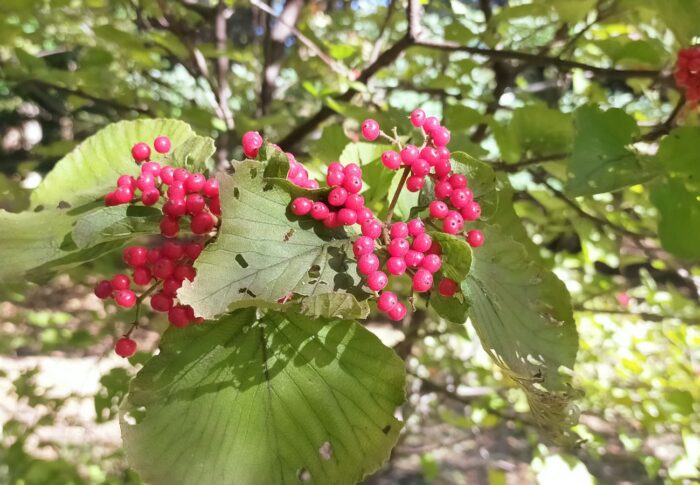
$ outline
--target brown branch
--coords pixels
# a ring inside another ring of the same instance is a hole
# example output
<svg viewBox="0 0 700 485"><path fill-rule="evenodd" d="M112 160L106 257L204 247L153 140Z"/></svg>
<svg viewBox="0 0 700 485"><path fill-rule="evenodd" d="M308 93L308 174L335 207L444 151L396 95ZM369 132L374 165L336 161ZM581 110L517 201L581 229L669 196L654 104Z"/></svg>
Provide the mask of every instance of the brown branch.
<svg viewBox="0 0 700 485"><path fill-rule="evenodd" d="M682 93L678 101L667 119L643 136L641 137L640 141L644 141L648 142L656 140L662 136L668 134L676 124L677 119L683 111L686 104L686 98Z"/></svg>
<svg viewBox="0 0 700 485"><path fill-rule="evenodd" d="M387 13L382 24L380 28L379 33L375 41L370 58L370 63L375 61L379 55L383 48L384 44L383 37L384 39L384 34L390 23L393 16L395 10L396 0L391 0L387 8Z"/></svg>

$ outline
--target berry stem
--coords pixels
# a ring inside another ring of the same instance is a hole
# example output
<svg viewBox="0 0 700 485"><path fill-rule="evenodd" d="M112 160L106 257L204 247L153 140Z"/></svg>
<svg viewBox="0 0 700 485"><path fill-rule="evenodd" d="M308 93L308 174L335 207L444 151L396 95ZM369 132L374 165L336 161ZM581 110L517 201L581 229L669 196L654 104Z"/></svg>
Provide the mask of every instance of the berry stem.
<svg viewBox="0 0 700 485"><path fill-rule="evenodd" d="M396 190L390 203L385 221L386 221L386 224L392 223L391 222L394 210L399 198L401 192L405 184L407 179L411 172L410 166L405 167L398 185Z"/></svg>
<svg viewBox="0 0 700 485"><path fill-rule="evenodd" d="M124 334L125 337L129 337L135 328L138 327L138 321L139 321L142 302L162 284L162 281L157 281L152 285L143 293L138 297L136 301L135 316L134 321L131 326L129 330Z"/></svg>

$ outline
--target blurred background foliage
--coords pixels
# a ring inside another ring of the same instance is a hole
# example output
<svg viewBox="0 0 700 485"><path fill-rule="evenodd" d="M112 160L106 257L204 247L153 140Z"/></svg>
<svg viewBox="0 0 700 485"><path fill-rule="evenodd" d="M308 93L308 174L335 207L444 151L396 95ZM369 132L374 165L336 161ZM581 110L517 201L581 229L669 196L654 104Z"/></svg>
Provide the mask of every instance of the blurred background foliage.
<svg viewBox="0 0 700 485"><path fill-rule="evenodd" d="M0 13L0 208L13 212L28 208L29 193L58 159L85 138L112 121L142 117L176 117L188 122L200 134L216 137L220 167L240 155L239 134L256 128L314 169L338 157L349 138L356 139L358 122L370 115L389 125L406 126L406 112L417 106L444 117L453 134L452 146L491 163L516 187L516 208L541 253L573 293L581 344L574 383L581 389L579 435L586 440L578 450L549 446L529 421L524 396L490 362L469 326L456 335L439 322L404 330L375 326L407 361L411 378L408 402L402 411L407 427L390 461L369 483L700 483L700 312L698 305L700 242L700 119L672 81L676 52L700 37L700 3L695 0L446 0L406 4L398 0L251 0L1 0ZM0 426L0 483L140 483L121 454L114 412L134 371L111 356L111 341L123 326L120 316L91 295L90 284L119 266L118 256L78 268L41 286L3 287L0 311ZM151 349L163 322L154 319Z"/></svg>

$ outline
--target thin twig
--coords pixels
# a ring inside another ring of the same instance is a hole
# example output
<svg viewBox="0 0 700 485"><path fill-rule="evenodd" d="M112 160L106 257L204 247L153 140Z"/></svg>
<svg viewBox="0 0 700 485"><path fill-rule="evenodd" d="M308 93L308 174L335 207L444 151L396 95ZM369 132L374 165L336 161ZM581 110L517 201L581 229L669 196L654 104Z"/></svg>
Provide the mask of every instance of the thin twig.
<svg viewBox="0 0 700 485"><path fill-rule="evenodd" d="M666 315L648 312L635 312L627 310L617 309L592 308L580 305L574 306L574 310L578 312L584 312L601 314L622 315L626 315L643 319L648 321L659 322L666 320L679 320L689 325L700 325L700 318L694 317L688 317L673 315Z"/></svg>
<svg viewBox="0 0 700 485"><path fill-rule="evenodd" d="M559 153L557 154L545 155L522 160L515 163L508 163L504 161L495 161L490 164L494 170L509 173L519 172L521 169L548 162L564 160L570 156L570 154L564 153Z"/></svg>
<svg viewBox="0 0 700 485"><path fill-rule="evenodd" d="M390 203L385 221L386 221L386 225L390 223L393 215L394 210L396 206L400 196L400 194L411 171L410 166L405 167L398 185Z"/></svg>

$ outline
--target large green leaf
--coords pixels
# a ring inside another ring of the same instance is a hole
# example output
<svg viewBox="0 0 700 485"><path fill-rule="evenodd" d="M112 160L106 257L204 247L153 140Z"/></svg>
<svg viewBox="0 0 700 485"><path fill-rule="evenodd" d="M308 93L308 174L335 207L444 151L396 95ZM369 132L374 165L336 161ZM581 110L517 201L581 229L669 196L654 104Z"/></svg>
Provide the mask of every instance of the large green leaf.
<svg viewBox="0 0 700 485"><path fill-rule="evenodd" d="M78 218L72 231L72 238L78 248L83 249L91 246L97 241L106 241L123 240L138 234L157 234L159 230L159 223L162 217L162 212L158 209L151 207L123 205L108 207L100 207L90 211Z"/></svg>
<svg viewBox="0 0 700 485"><path fill-rule="evenodd" d="M247 301L253 303L257 300L275 301L292 293L307 296L346 290L360 283L352 256L351 243L342 230L328 230L308 217L296 217L288 210L292 197L287 189L289 185L264 178L265 163L247 160L236 164L233 176L219 175L223 218L217 239L202 254L195 265L198 275L194 282L186 282L178 294L180 300L192 306L197 315L212 318L225 312L231 304L240 304Z"/></svg>
<svg viewBox="0 0 700 485"><path fill-rule="evenodd" d="M572 116L539 104L516 108L507 130L514 144L512 148L518 155L518 159L528 156L537 155L544 155L567 152L571 150L574 133Z"/></svg>
<svg viewBox="0 0 700 485"><path fill-rule="evenodd" d="M316 320L290 314L269 313L257 321L254 310L246 308L215 322L180 330L171 328L164 336L159 354L148 362L133 381L129 395L123 407L121 423L125 447L130 464L151 484L264 484L287 483L352 484L378 468L387 458L398 437L401 424L394 416L394 411L404 400L404 369L401 360L368 331L354 322L338 320Z"/></svg>
<svg viewBox="0 0 700 485"><path fill-rule="evenodd" d="M700 190L696 189L691 192L682 179L674 177L668 177L652 186L651 201L658 208L659 214L658 232L663 248L683 258L700 259Z"/></svg>
<svg viewBox="0 0 700 485"><path fill-rule="evenodd" d="M696 184L700 185L700 127L680 127L675 129L661 141L658 153L658 158L661 164L666 171L672 174L686 175L693 179Z"/></svg>
<svg viewBox="0 0 700 485"><path fill-rule="evenodd" d="M618 190L625 187L647 181L658 174L647 162L627 147L638 134L639 130L633 118L620 109L611 109L603 111L593 106L583 106L576 111L575 116L576 132L573 153L569 161L569 178L566 189L568 193L574 196L589 195Z"/></svg>
<svg viewBox="0 0 700 485"><path fill-rule="evenodd" d="M61 204L75 207L103 197L109 191L114 189L118 177L123 174L138 175L138 167L131 156L130 151L132 146L140 140L151 144L158 135L166 135L170 137L173 148L173 156L164 156L152 151L153 160L165 161L173 165L184 165L186 161L191 166L203 164L202 157L209 158L213 144L208 138L198 137L186 123L171 119L146 119L133 121L122 121L108 126L87 139L57 163L41 184L32 192L31 199L33 207L43 206L49 208L56 208ZM182 148L177 148L185 143L189 153L184 153Z"/></svg>

